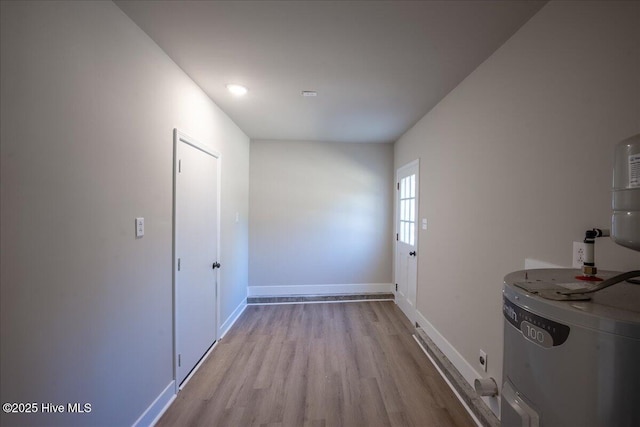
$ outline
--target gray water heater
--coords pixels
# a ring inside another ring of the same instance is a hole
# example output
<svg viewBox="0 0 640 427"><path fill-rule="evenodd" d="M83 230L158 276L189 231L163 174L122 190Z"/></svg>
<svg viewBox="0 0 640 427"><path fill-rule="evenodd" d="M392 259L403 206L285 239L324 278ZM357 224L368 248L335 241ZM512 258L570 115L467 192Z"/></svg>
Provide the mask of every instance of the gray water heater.
<svg viewBox="0 0 640 427"><path fill-rule="evenodd" d="M574 277L582 273L580 269L541 269L515 272L506 276L503 293L504 334L503 383L501 394L501 426L506 427L640 427L640 286L623 282L598 292L588 301L556 301L546 299L537 294L535 290L561 286L573 287L581 286ZM615 273L606 271L598 274L605 279L612 277Z"/></svg>
<svg viewBox="0 0 640 427"><path fill-rule="evenodd" d="M588 282L580 269L536 269L512 272L504 277L503 300L504 329L503 380L501 395L501 424L505 427L640 427L640 285L627 280L640 274L637 270L621 274L609 271L600 271ZM612 226L611 237L617 244L640 252L640 134L618 143L615 153Z"/></svg>

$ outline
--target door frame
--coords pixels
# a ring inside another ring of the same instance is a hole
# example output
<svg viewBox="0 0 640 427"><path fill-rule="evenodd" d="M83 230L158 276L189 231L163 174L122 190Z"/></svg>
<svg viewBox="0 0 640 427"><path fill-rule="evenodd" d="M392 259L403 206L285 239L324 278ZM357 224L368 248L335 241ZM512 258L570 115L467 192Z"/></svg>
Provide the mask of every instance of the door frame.
<svg viewBox="0 0 640 427"><path fill-rule="evenodd" d="M178 259L176 251L177 219L176 211L177 193L177 177L179 169L178 148L178 143L185 143L217 159L218 163L217 171L216 206L217 213L216 234L216 242L218 262L222 264L220 231L221 227L221 175L222 163L221 154L209 146L195 139L174 127L173 134L173 189L172 212L172 309L173 319L172 323L173 331L173 377L175 385L175 393L179 393L180 385L177 379L178 367L177 326L178 318L177 313L178 309L177 304L177 267ZM220 270L218 267L215 271L216 285L215 283L216 299L215 304L216 312L214 330L215 328L214 341L214 345L219 339L219 334L218 327L220 323ZM204 358L193 368L193 372L186 377L183 382L184 384L200 365L204 359L210 352L204 354Z"/></svg>
<svg viewBox="0 0 640 427"><path fill-rule="evenodd" d="M394 242L394 252L393 256L394 274L394 283L398 284L398 260L399 252L398 248L399 240L398 238L400 231L398 227L400 220L400 214L399 210L400 200L400 192L398 187L400 180L401 171L405 169L415 167L416 171L416 192L415 217L416 221L415 232L416 266L415 288L414 293L416 301L414 301L413 308L409 317L410 322L414 325L417 318L417 294L418 272L418 261L420 253L418 249L419 244L420 226L419 214L420 210L419 201L420 203L420 159L418 158L397 168L395 175L395 179L394 186L395 190L394 205L394 228L396 235ZM398 289L394 291L396 306L398 303Z"/></svg>

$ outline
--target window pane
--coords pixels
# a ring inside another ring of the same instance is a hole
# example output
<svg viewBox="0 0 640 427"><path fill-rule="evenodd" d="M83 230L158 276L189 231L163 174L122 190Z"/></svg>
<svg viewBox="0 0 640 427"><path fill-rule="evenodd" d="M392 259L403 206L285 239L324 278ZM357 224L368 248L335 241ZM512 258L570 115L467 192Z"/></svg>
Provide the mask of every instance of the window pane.
<svg viewBox="0 0 640 427"><path fill-rule="evenodd" d="M400 182L400 198L402 199L406 198L406 191L405 193L406 185L406 181L404 177Z"/></svg>
<svg viewBox="0 0 640 427"><path fill-rule="evenodd" d="M409 185L409 181L408 177L406 177L404 178L405 186L405 196L403 197L407 198L410 197L409 194L409 189L410 191Z"/></svg>
<svg viewBox="0 0 640 427"><path fill-rule="evenodd" d="M409 197L415 197L415 175L411 175L410 180L410 186Z"/></svg>
<svg viewBox="0 0 640 427"><path fill-rule="evenodd" d="M411 199L410 201L409 208L409 217L408 219L415 222L415 199Z"/></svg>
<svg viewBox="0 0 640 427"><path fill-rule="evenodd" d="M405 202L406 201L402 200L400 202L400 215L399 219L402 221L406 219L405 216Z"/></svg>
<svg viewBox="0 0 640 427"><path fill-rule="evenodd" d="M399 227L399 240L402 242L406 241L405 240L404 228L404 224L401 220Z"/></svg>
<svg viewBox="0 0 640 427"><path fill-rule="evenodd" d="M415 235L414 237L415 231L415 225L414 223L410 223L409 236L409 244L413 246L414 245L414 241Z"/></svg>

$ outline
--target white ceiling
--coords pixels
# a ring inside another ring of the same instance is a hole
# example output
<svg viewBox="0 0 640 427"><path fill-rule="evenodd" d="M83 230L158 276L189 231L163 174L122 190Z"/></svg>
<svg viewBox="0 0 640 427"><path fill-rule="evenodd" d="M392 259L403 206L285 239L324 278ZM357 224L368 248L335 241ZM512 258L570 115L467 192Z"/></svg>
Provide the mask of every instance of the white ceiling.
<svg viewBox="0 0 640 427"><path fill-rule="evenodd" d="M177 1L116 1L117 5L163 49L251 139L363 142L393 142L432 108L539 10L545 2L528 1ZM231 82L245 85L250 90L244 98L234 98L224 86ZM302 90L317 90L318 97L301 97Z"/></svg>

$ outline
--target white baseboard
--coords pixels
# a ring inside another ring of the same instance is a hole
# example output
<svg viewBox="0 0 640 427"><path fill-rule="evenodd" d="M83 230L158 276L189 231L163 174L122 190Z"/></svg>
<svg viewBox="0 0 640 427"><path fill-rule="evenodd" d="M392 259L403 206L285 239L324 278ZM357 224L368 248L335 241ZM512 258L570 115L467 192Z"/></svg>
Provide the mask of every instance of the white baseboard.
<svg viewBox="0 0 640 427"><path fill-rule="evenodd" d="M143 427L155 425L174 400L176 396L175 391L175 381L172 380L160 394L151 404L137 420L133 423L133 427Z"/></svg>
<svg viewBox="0 0 640 427"><path fill-rule="evenodd" d="M181 390L195 374L201 366L207 359L228 331L247 307L246 300L247 299L243 299L233 312L223 324L219 329L219 336L216 341L184 380L180 386Z"/></svg>
<svg viewBox="0 0 640 427"><path fill-rule="evenodd" d="M477 372L455 348L425 317L420 311L416 310L416 317L419 324L424 331L440 350L460 373L473 389L475 379L484 378L484 376ZM499 419L500 416L499 398L495 397L489 398L484 396L483 399L487 405Z"/></svg>
<svg viewBox="0 0 640 427"><path fill-rule="evenodd" d="M374 283L370 284L343 284L321 285L302 285L280 286L248 286L248 297L271 296L313 295L361 294L376 293L391 293L393 289L392 283Z"/></svg>
<svg viewBox="0 0 640 427"><path fill-rule="evenodd" d="M176 391L175 380L172 380L163 391L134 423L132 427L139 427L154 426L160 418L173 402L177 396ZM218 341L224 336L247 307L246 299L244 299L219 329L219 337ZM197 369L208 356L217 344L216 342L209 350L182 385L184 386L188 380L197 370Z"/></svg>
<svg viewBox="0 0 640 427"><path fill-rule="evenodd" d="M246 298L241 301L241 302L227 319L219 328L218 333L218 340L222 339L224 336L233 325L240 316L243 313L247 306Z"/></svg>
<svg viewBox="0 0 640 427"><path fill-rule="evenodd" d="M480 421L460 394L455 387L448 378L446 374L442 371L438 364L429 353L425 348L417 337L413 335L414 339L423 352L427 357L430 361L433 366L438 372L444 381L445 381L459 401L476 424L478 427L482 427L482 423Z"/></svg>
<svg viewBox="0 0 640 427"><path fill-rule="evenodd" d="M218 339L207 351L204 355L179 386L179 390L182 390L196 373L208 358L220 341Z"/></svg>

